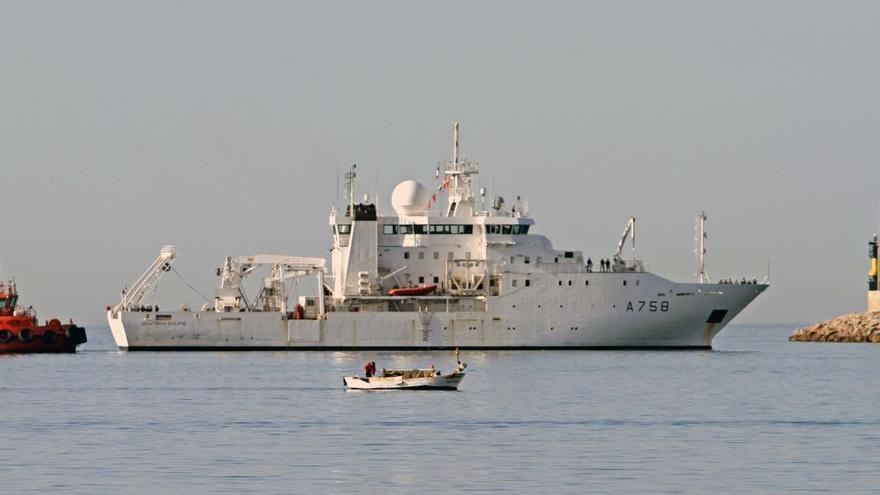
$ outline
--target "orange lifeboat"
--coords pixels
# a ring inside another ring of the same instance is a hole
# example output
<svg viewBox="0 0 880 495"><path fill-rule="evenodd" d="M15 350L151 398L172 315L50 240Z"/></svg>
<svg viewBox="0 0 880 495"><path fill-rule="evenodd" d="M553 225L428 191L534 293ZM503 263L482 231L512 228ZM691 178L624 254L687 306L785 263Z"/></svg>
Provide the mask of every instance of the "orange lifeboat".
<svg viewBox="0 0 880 495"><path fill-rule="evenodd" d="M14 283L5 284L0 281L0 353L35 353L74 352L77 346L87 341L85 329L77 326L71 321L67 324L63 324L57 319L51 319L41 326L37 319L35 311L30 307L17 306L18 294Z"/></svg>
<svg viewBox="0 0 880 495"><path fill-rule="evenodd" d="M395 288L388 291L388 295L393 296L419 296L426 295L434 291L437 286L433 284L429 285L425 285L414 287Z"/></svg>

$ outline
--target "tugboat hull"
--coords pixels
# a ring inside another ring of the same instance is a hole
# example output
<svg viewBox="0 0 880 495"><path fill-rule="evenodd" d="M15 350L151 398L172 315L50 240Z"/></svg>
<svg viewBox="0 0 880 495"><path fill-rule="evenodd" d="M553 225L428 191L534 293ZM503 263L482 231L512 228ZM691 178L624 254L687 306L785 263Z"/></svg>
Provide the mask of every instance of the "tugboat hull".
<svg viewBox="0 0 880 495"><path fill-rule="evenodd" d="M54 330L48 327L38 327L31 329L14 330L6 328L0 328L0 354L15 353L74 353L77 346L87 342L85 329L74 325L64 325L59 330Z"/></svg>

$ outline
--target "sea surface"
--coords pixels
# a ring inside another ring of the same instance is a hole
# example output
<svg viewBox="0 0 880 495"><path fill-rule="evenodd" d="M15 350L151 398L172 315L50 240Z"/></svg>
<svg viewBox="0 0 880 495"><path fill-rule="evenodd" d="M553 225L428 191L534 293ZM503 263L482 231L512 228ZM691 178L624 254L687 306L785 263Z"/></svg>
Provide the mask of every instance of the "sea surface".
<svg viewBox="0 0 880 495"><path fill-rule="evenodd" d="M459 391L359 392L342 390L342 375L359 371L365 361L375 360L379 368L435 365L444 371L456 364L451 352L120 352L114 347L108 328L88 327L90 342L74 355L0 356L0 493L266 493L428 494L433 493L754 493L879 493L880 483L880 345L789 343L786 339L795 326L733 326L716 338L714 351L503 351L462 353L470 367Z"/></svg>

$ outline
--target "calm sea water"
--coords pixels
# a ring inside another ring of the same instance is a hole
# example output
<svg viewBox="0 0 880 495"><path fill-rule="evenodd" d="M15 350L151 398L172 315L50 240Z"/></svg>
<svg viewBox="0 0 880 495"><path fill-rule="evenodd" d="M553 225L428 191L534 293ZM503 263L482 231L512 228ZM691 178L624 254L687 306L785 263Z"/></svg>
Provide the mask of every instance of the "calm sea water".
<svg viewBox="0 0 880 495"><path fill-rule="evenodd" d="M880 346L868 344L794 344L785 340L794 327L736 327L725 329L712 351L647 352L551 351L463 353L469 372L459 392L345 392L340 378L373 358L380 367L430 365L447 370L455 363L451 353L254 352L190 353L126 353L115 350L107 328L88 328L91 341L75 355L0 356L0 493L492 493L496 492L543 493L878 493L880 484Z"/></svg>

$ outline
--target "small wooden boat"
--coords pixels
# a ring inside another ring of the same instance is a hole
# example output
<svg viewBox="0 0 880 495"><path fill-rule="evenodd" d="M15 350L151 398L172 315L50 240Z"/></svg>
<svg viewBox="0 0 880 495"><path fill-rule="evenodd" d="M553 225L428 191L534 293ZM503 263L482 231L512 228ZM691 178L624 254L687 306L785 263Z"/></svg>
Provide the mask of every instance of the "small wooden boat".
<svg viewBox="0 0 880 495"><path fill-rule="evenodd" d="M411 287L393 288L388 291L388 295L393 296L419 296L426 295L434 291L437 287L434 283L429 285L424 285L415 287Z"/></svg>
<svg viewBox="0 0 880 495"><path fill-rule="evenodd" d="M456 390L465 375L464 370L468 365L459 361L456 369L448 374L443 374L433 367L425 369L383 369L380 375L370 377L350 376L344 377L344 385L350 389L360 390Z"/></svg>

